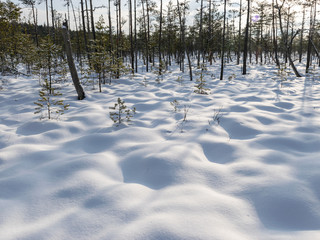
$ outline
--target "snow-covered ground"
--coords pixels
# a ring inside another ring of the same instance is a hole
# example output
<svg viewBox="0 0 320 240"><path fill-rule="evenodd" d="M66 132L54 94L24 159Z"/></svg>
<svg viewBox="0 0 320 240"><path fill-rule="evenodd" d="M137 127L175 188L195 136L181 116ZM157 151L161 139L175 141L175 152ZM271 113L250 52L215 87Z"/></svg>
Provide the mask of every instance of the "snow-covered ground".
<svg viewBox="0 0 320 240"><path fill-rule="evenodd" d="M224 81L218 80L219 70L217 66L210 68L205 76L210 92L207 96L194 93L196 83L189 81L187 72L182 75L176 67L164 74L161 82L157 83L155 73L141 73L133 77L127 76L103 86L103 93L93 90L91 86L85 86L87 98L78 102L73 86L69 83L63 85L61 91L66 103L70 104L69 110L58 120L39 120L39 115L34 113L39 87L37 78L18 76L1 76L0 103L0 240L85 239L95 240L102 239L114 240L143 239L167 240L186 239L223 240L320 239L320 81L318 76L299 78L290 77L281 83L274 67L262 66L251 66L246 77L240 75L240 66L227 66ZM115 125L108 116L119 96L128 108L137 108L130 124Z"/></svg>

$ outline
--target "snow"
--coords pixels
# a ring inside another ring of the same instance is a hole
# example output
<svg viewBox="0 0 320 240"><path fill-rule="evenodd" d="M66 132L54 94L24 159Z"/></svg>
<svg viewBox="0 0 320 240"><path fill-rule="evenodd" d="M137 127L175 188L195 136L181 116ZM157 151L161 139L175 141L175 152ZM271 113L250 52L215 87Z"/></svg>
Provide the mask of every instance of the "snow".
<svg viewBox="0 0 320 240"><path fill-rule="evenodd" d="M225 74L226 80L220 81L215 77L219 72L218 66L209 66L209 71L205 76L210 93L206 96L194 93L195 82L188 81L188 73L181 73L176 66L163 75L163 80L157 83L155 74L143 72L133 76L125 76L109 85L104 85L102 94L91 86L84 86L87 98L81 101L76 100L76 93L71 83L63 83L60 91L70 107L58 120L39 120L39 115L33 114L38 95L39 84L37 78L21 76L1 76L0 107L0 239L10 240L17 239L113 239L117 240L138 239L238 239L320 239L320 83L319 78L308 77L296 78L290 75L287 81L281 81L273 66L250 66L247 77L240 75L239 66L228 65ZM131 122L116 126L109 117L110 107L114 106L119 96L129 108L135 107L137 111ZM175 99L178 103L176 112L171 104Z"/></svg>

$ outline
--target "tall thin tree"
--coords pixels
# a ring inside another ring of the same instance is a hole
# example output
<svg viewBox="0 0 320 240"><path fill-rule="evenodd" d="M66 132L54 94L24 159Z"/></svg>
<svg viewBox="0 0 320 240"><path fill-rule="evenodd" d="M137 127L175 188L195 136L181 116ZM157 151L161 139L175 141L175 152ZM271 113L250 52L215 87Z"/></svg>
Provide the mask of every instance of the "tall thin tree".
<svg viewBox="0 0 320 240"><path fill-rule="evenodd" d="M225 46L225 41L226 25L226 12L227 0L224 0L224 7L223 24L222 40L221 53L221 65L220 76L220 80L223 80L224 66L224 62Z"/></svg>
<svg viewBox="0 0 320 240"><path fill-rule="evenodd" d="M242 74L245 75L246 75L247 71L247 60L248 48L249 34L250 16L250 0L247 0L247 18L245 32L244 44L243 61L243 65Z"/></svg>

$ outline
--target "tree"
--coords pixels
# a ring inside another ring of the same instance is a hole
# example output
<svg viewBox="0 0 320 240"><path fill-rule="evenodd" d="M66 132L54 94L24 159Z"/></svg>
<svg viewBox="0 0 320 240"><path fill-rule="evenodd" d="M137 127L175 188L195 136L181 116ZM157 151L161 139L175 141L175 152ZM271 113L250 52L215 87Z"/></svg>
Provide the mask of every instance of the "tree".
<svg viewBox="0 0 320 240"><path fill-rule="evenodd" d="M159 59L159 75L163 74L162 73L162 65L163 67L161 55L162 53L161 54L162 36L162 0L160 0L160 9L159 26L159 36L158 43Z"/></svg>
<svg viewBox="0 0 320 240"><path fill-rule="evenodd" d="M199 0L201 1L200 8L200 14L199 31L199 35L198 39L199 43L198 55L197 64L198 68L200 68L200 56L203 52L203 38L202 34L203 18L203 0Z"/></svg>
<svg viewBox="0 0 320 240"><path fill-rule="evenodd" d="M35 12L35 7L36 1L34 0L20 0L22 3L23 4L27 6L30 6L32 10L32 14L34 22L35 36L35 38L37 46L39 46L38 34L38 30L37 26L38 26L36 13Z"/></svg>
<svg viewBox="0 0 320 240"><path fill-rule="evenodd" d="M39 75L40 79L41 80L48 81L50 94L51 94L51 89L54 89L52 85L53 85L54 80L55 76L59 74L58 68L59 69L61 69L60 66L65 64L65 62L60 57L62 53L62 48L58 45L53 43L52 39L48 36L40 40L39 45L37 49L37 56L35 64L33 67L33 71L37 73Z"/></svg>
<svg viewBox="0 0 320 240"><path fill-rule="evenodd" d="M15 71L16 66L18 63L18 58L17 60L18 54L17 55L18 49L17 45L20 41L19 40L21 35L20 28L18 22L21 13L21 9L17 5L10 1L0 2L0 71L3 72L8 71L12 72Z"/></svg>
<svg viewBox="0 0 320 240"><path fill-rule="evenodd" d="M132 5L132 0L128 0L129 2L129 29L130 43L130 47L131 63L131 72L134 73L134 51L133 34L133 22Z"/></svg>
<svg viewBox="0 0 320 240"><path fill-rule="evenodd" d="M55 42L55 17L54 12L53 1L51 0L51 8L52 22L52 31L53 29L52 34L53 38L53 42Z"/></svg>
<svg viewBox="0 0 320 240"><path fill-rule="evenodd" d="M285 3L285 0L283 0L283 1L281 5L278 4L278 0L276 0L276 8L278 11L279 22L283 45L285 49L284 50L285 53L289 60L289 63L293 70L296 76L297 77L301 77L300 73L298 71L295 66L291 56L292 46L294 38L296 37L299 32L299 30L294 33L292 31L292 35L290 40L289 41L288 34L285 33L283 29L282 16L282 9Z"/></svg>
<svg viewBox="0 0 320 240"><path fill-rule="evenodd" d="M247 59L248 49L249 33L250 15L250 0L247 0L247 18L245 32L244 45L243 62L243 75L246 75L247 71Z"/></svg>
<svg viewBox="0 0 320 240"><path fill-rule="evenodd" d="M63 115L65 110L68 110L69 104L64 104L63 100L59 99L59 98L62 94L50 86L48 81L46 78L45 81L43 85L41 90L39 90L39 100L33 103L37 105L36 106L34 114L42 113L41 114L40 119L43 119L47 117L49 120L53 118L54 117L58 119L60 115ZM41 112L45 111L45 113L44 114Z"/></svg>
<svg viewBox="0 0 320 240"><path fill-rule="evenodd" d="M238 37L238 41L237 56L237 65L241 64L240 63L240 59L241 45L241 31L242 15L242 0L240 0L239 9L239 22Z"/></svg>
<svg viewBox="0 0 320 240"><path fill-rule="evenodd" d="M222 40L221 57L221 67L220 76L220 80L223 80L224 63L225 44L225 39L226 23L226 10L227 0L224 0L224 8L223 23L223 27Z"/></svg>
<svg viewBox="0 0 320 240"><path fill-rule="evenodd" d="M91 27L93 36L93 40L96 40L96 36L95 29L94 20L93 9L94 11L93 7L92 0L90 0L90 9L91 23Z"/></svg>
<svg viewBox="0 0 320 240"><path fill-rule="evenodd" d="M306 71L304 72L308 73L309 71L310 64L311 60L311 55L313 39L314 29L316 17L316 9L317 1L315 0L310 4L310 25L309 29L308 42L307 56Z"/></svg>
<svg viewBox="0 0 320 240"><path fill-rule="evenodd" d="M275 17L275 9L274 0L272 0L272 24L273 40L273 50L275 57L275 61L278 68L280 68L280 63L278 55L278 48L277 37Z"/></svg>
<svg viewBox="0 0 320 240"><path fill-rule="evenodd" d="M88 60L90 60L90 57L88 48L88 44L86 32L86 26L85 28L86 23L85 22L84 7L83 0L81 0L81 13L82 19L83 35L84 41L86 52L87 52Z"/></svg>
<svg viewBox="0 0 320 240"><path fill-rule="evenodd" d="M79 80L78 76L74 62L72 54L72 52L70 40L70 36L69 36L67 20L66 20L63 25L63 34L64 38L67 57L69 68L72 78L74 85L78 95L78 100L81 100L85 98L85 94Z"/></svg>

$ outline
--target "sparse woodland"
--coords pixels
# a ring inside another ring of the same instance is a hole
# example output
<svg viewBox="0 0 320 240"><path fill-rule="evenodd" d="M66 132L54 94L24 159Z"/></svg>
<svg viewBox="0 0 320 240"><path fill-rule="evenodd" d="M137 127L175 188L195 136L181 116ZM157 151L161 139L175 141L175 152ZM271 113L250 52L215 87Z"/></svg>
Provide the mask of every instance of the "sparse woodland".
<svg viewBox="0 0 320 240"><path fill-rule="evenodd" d="M72 54L82 81L97 82L100 92L103 84L109 83L123 74L156 71L159 76L175 62L180 65L180 70L190 72L190 80L194 79L192 70L205 65L221 65L220 81L224 79L224 67L234 61L239 67L238 75L247 73L247 64L275 64L280 70L286 68L299 77L309 72L311 66L320 64L319 50L320 46L319 31L320 27L317 15L319 0L302 0L298 1L288 0L252 0L196 1L197 7L194 19L188 19L191 11L189 1L181 0L167 2L146 0L106 1L106 6L95 6L93 0L84 0L78 1L66 0L66 12L65 16L55 10L53 1L46 1L46 25L39 25L37 13L37 0L20 0L21 4L17 5L8 0L0 2L0 72L17 73L17 64L25 64L29 74L37 74L51 84L55 75L58 75L67 63L66 59L67 53L63 37L62 24L66 21L70 34ZM104 8L108 17L95 17L93 13L96 8ZM22 20L21 13L22 6L30 9L30 18ZM299 72L295 66L298 62L305 65L305 72Z"/></svg>

